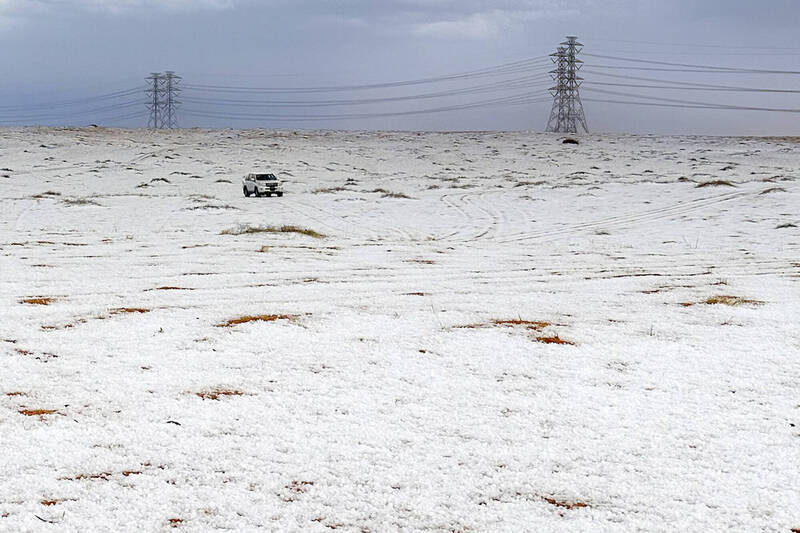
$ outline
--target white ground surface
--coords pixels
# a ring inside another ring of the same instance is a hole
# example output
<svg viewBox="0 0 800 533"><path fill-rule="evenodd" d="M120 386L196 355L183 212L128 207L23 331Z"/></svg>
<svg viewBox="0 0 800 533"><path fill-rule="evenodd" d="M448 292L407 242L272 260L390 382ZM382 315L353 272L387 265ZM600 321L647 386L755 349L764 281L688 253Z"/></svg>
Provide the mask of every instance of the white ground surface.
<svg viewBox="0 0 800 533"><path fill-rule="evenodd" d="M562 145L558 136L538 134L291 133L285 132L2 129L0 135L0 409L0 531L332 531L789 531L800 526L800 150L798 139L682 138L588 135L579 146ZM287 181L285 198L243 198L239 176L260 169L278 172ZM243 225L300 225L328 235L321 239L295 234L220 234ZM288 314L295 319L217 327L227 319L256 314ZM733 306L698 303L720 294L764 302ZM549 322L542 332L491 323L510 319ZM206 400L196 394L218 389L243 393ZM536 336L557 336L573 345L543 344ZM55 298L49 306L20 303L31 297ZM696 186L720 178L735 186ZM374 189L406 194L409 198L385 197ZM27 416L25 410L50 409L52 414ZM113 313L132 306L148 313Z"/></svg>

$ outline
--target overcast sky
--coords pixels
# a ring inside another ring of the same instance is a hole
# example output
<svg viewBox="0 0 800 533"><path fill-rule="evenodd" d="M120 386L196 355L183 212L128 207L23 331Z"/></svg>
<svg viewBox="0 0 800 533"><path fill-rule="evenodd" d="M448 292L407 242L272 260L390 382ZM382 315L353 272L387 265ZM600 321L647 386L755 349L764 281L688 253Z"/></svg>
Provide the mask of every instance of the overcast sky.
<svg viewBox="0 0 800 533"><path fill-rule="evenodd" d="M0 87L0 123L10 121L83 124L104 121L114 115L143 111L143 106L114 110L113 104L145 99L144 95L80 105L41 107L38 103L54 104L144 85L144 78L152 71L175 70L186 83L250 87L298 87L363 84L408 80L466 71L549 54L567 34L577 35L585 45L585 52L683 63L800 70L800 0L499 0L0 0L0 66L4 75ZM739 134L800 134L799 114L639 107L586 101L586 116L591 131ZM523 105L466 109L442 113L334 121L283 121L204 118L179 114L180 126L313 127L375 129L457 129L544 130L550 110L548 101ZM519 93L520 89L432 100L396 102L378 105L313 109L219 108L216 113L315 114L399 112L475 102ZM800 94L650 91L645 94L689 100L800 109ZM739 86L800 89L800 76L725 75L629 71L629 75ZM310 99L399 97L495 82L491 78L363 92L305 97ZM238 98L234 95L187 91L184 97ZM209 104L186 102L184 111L209 109ZM135 117L123 123L132 126L145 125L146 118ZM587 66L608 62L584 56ZM587 84L583 97L610 98L590 93ZM113 106L93 114L83 110ZM588 81L614 81L585 75ZM616 89L622 91L643 93L643 89ZM547 88L542 82L530 91Z"/></svg>

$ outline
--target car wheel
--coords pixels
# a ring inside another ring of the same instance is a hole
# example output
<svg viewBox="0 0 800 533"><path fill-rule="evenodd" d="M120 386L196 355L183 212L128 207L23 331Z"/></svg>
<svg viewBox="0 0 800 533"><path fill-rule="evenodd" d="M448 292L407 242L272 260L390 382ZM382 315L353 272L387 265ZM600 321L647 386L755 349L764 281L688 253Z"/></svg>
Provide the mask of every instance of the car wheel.
<svg viewBox="0 0 800 533"><path fill-rule="evenodd" d="M243 189L243 193L245 197L249 197L250 195L250 194L246 186L244 186Z"/></svg>
<svg viewBox="0 0 800 533"><path fill-rule="evenodd" d="M283 192L278 192L277 195L278 197L282 197L283 196Z"/></svg>

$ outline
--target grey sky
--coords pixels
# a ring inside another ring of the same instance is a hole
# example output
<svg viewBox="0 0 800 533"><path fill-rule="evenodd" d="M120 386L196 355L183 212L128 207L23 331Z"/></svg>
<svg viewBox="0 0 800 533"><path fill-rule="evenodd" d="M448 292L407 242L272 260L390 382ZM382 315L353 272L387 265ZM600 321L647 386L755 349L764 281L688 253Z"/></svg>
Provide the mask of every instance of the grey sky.
<svg viewBox="0 0 800 533"><path fill-rule="evenodd" d="M143 85L143 79L150 71L176 70L188 84L270 87L357 84L422 78L481 68L550 53L566 34L577 34L586 45L586 52L677 62L800 70L800 45L796 37L800 20L800 3L796 0L766 0L758 3L746 0L507 0L493 1L457 0L0 0L0 66L5 76L0 88L0 118L42 116L38 122L81 124L105 119L102 113L95 119L80 114L81 107L30 110L36 102L61 102ZM678 133L751 134L798 134L799 115L752 112L637 107L585 102L587 118L591 130ZM181 126L300 127L410 129L543 129L551 106L544 103L473 109L443 113L362 120L285 122L228 120L181 116ZM660 97L761 106L800 108L800 95L647 91ZM756 87L800 88L800 76L699 75L629 72L634 75ZM287 111L296 114L402 111L484 100L515 93L511 91L435 100L404 102L362 107ZM490 79L337 96L341 98L401 96L487 83ZM649 43L691 43L710 46L691 47ZM59 119L54 116L69 111L78 115ZM141 118L123 123L141 126ZM585 57L587 64L603 62ZM187 110L203 106L186 103Z"/></svg>

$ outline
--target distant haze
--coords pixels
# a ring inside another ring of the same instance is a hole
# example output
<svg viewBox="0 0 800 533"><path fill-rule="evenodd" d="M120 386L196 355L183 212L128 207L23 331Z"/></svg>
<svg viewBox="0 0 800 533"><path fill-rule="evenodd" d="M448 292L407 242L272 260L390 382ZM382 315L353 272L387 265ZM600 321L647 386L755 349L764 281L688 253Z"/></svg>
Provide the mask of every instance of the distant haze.
<svg viewBox="0 0 800 533"><path fill-rule="evenodd" d="M0 90L0 125L29 124L86 124L94 122L133 127L146 126L147 117L113 119L145 108L117 106L117 99L82 105L81 99L145 85L144 78L152 71L175 70L186 84L247 87L310 87L380 83L433 77L472 70L550 54L566 35L578 35L588 53L680 63L800 71L800 45L797 41L800 4L797 0L680 0L656 2L651 0L502 0L498 1L454 0L325 1L293 0L0 0L0 66L4 75ZM295 128L478 130L543 130L551 108L548 101L509 106L467 108L455 111L361 119L315 120L316 115L401 112L488 100L515 93L515 90L418 101L395 101L367 106L264 109L256 112L237 95L208 94L208 99L223 99L232 117L179 115L180 126ZM800 114L619 105L586 101L586 116L591 131L719 134L800 134ZM748 106L800 109L800 94L691 92L649 89L648 94L660 97ZM721 75L654 71L635 76L762 88L800 89L800 75ZM406 96L490 83L493 78L382 90L303 96L308 101ZM241 115L251 113L309 115L311 120L244 120ZM183 110L205 111L214 105L187 90ZM587 65L605 63L600 59L584 57ZM293 102L293 96L268 97ZM547 90L546 79L535 90Z"/></svg>

